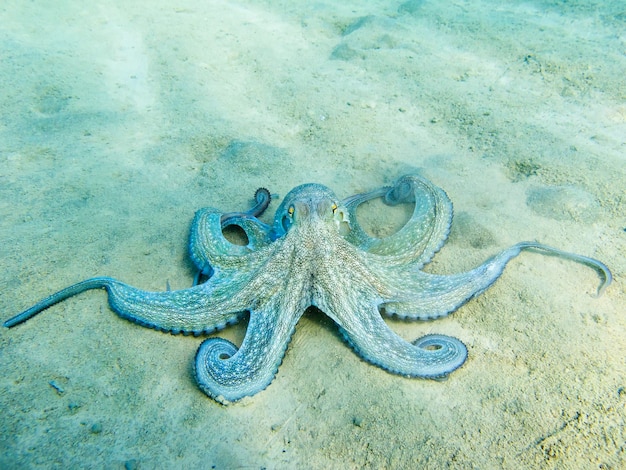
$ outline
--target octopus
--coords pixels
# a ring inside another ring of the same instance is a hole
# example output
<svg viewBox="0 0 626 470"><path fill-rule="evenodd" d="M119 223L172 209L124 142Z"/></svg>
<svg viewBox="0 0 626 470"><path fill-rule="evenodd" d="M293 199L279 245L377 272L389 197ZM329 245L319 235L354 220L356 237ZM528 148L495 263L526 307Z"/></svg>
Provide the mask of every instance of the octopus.
<svg viewBox="0 0 626 470"><path fill-rule="evenodd" d="M600 261L531 241L521 242L504 250L470 271L449 275L428 273L422 269L446 242L452 222L452 205L446 193L421 176L407 174L393 184L340 200L331 189L320 184L304 184L296 187L286 195L276 211L272 225L262 222L259 217L270 204L271 196L266 189L257 190L255 207L245 212L224 212L214 208L203 208L196 213L192 224L189 245L190 256L198 270L197 282L188 289L157 292L141 290L110 277L96 277L82 281L53 294L4 323L4 327L13 327L57 303L90 289L106 289L110 306L119 316L143 326L174 334L204 335L222 329L248 315L250 319L240 348L223 338L209 337L200 344L194 360L195 379L200 389L219 403L228 404L262 391L273 381L300 318L308 307L317 307L336 323L343 338L362 359L392 373L408 377L435 379L445 378L465 362L469 351L459 339L441 334L428 334L409 343L389 328L383 317L394 316L408 320L426 320L444 317L484 291L498 279L507 263L523 251L529 250L554 255L587 265L596 270L602 279L596 295L601 294L612 281L610 269ZM367 233L357 220L357 207L377 197L388 205L413 204L412 214L403 227L389 236L378 238ZM232 242L224 233L228 230L239 230L245 239L243 244Z"/></svg>

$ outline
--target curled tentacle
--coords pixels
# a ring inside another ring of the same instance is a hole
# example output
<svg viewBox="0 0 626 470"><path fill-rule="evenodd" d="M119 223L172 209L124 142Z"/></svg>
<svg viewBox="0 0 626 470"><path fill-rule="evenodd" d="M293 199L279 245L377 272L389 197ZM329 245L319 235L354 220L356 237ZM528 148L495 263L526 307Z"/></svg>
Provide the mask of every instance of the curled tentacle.
<svg viewBox="0 0 626 470"><path fill-rule="evenodd" d="M192 260L199 270L194 279L194 286L198 284L201 276L209 277L214 274L214 270L226 265L234 257L239 257L271 244L269 236L271 227L257 219L268 207L272 198L270 192L265 188L259 188L255 193L256 205L246 212L232 212L224 213L214 208L205 208L197 211L192 224L190 234L189 249ZM223 230L227 227L234 225L240 227L246 235L247 244L243 246L232 243L224 237Z"/></svg>
<svg viewBox="0 0 626 470"><path fill-rule="evenodd" d="M194 364L197 384L206 394L224 405L255 394L263 390L272 382L284 356L288 344L295 329L296 324L303 312L299 310L284 311L287 305L279 306L279 302L271 302L262 309L251 311L250 320L244 341L238 350L230 341L219 338L209 338L203 342L197 352ZM281 310L281 322L276 321L278 313L277 309Z"/></svg>
<svg viewBox="0 0 626 470"><path fill-rule="evenodd" d="M345 238L359 248L373 254L385 256L385 263L390 266L406 264L414 264L419 268L431 260L433 256L442 246L448 235L452 218L452 204L444 191L423 178L413 175L401 177L391 188L382 188L365 194L353 196L343 201L349 211L352 231ZM368 236L358 223L356 216L356 209L359 204L377 197L383 197L386 205L395 205L403 203L414 203L415 207L412 215L408 222L397 232L387 237L381 239Z"/></svg>
<svg viewBox="0 0 626 470"><path fill-rule="evenodd" d="M205 208L196 212L191 228L189 247L190 255L194 263L203 274L208 276L212 275L214 270L226 267L239 267L243 268L248 265L250 261L245 257L270 244L269 233L269 226L252 217L238 217L230 220L230 225L239 225L244 231L249 241L248 245L238 245L231 242L224 236L221 220L223 215L219 210L211 208Z"/></svg>
<svg viewBox="0 0 626 470"><path fill-rule="evenodd" d="M353 297L349 306L358 308L357 318L349 315L345 309L348 305L341 305L346 299L333 299L326 307L326 311L339 325L344 338L363 359L393 373L414 377L427 378L443 378L462 365L467 357L467 349L463 343L455 338L443 335L428 335L409 343L393 332L383 320L375 303L369 302L362 297L357 299Z"/></svg>
<svg viewBox="0 0 626 470"><path fill-rule="evenodd" d="M232 224L237 219L241 217L246 218L257 218L264 213L267 208L268 208L272 198L271 194L268 189L262 187L257 189L254 196L256 205L249 210L244 212L235 212L223 213L221 220L222 228Z"/></svg>

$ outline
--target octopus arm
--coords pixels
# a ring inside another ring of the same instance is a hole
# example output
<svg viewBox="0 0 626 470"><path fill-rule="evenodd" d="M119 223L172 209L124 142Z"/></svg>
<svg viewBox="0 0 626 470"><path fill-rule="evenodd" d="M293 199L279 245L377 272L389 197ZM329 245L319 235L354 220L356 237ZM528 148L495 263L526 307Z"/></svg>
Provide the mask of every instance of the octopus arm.
<svg viewBox="0 0 626 470"><path fill-rule="evenodd" d="M452 218L452 205L445 192L428 181L415 175L401 177L391 188L385 187L366 193L350 197L343 201L349 213L351 231L347 234L346 239L359 248L373 254L386 256L386 264L393 266L397 265L416 264L420 267L431 260L433 256L442 246L448 235ZM379 197L383 197L383 202L389 206L414 203L413 214L407 223L396 233L384 238L377 238L368 236L357 221L356 212L357 207L364 202Z"/></svg>
<svg viewBox="0 0 626 470"><path fill-rule="evenodd" d="M303 311L298 305L298 299L289 295L275 295L263 304L250 310L250 320L245 337L239 349L229 341L221 338L209 338L202 343L197 352L194 364L197 384L208 396L225 405L255 394L263 390L272 382L283 359L287 347Z"/></svg>
<svg viewBox="0 0 626 470"><path fill-rule="evenodd" d="M323 307L325 312L339 324L342 335L360 357L365 360L390 372L412 377L429 378L443 378L462 365L467 357L467 349L463 343L455 338L443 335L426 335L410 343L394 333L383 320L378 309L378 301L373 301L362 295L353 295L348 297L334 298Z"/></svg>
<svg viewBox="0 0 626 470"><path fill-rule="evenodd" d="M349 218L350 230L346 237L347 240L360 249L367 249L378 241L379 239L368 235L358 222L356 215L358 206L373 199L383 197L393 188L386 186L364 193L360 193L349 197L341 201L341 205L346 208Z"/></svg>
<svg viewBox="0 0 626 470"><path fill-rule="evenodd" d="M236 212L222 213L221 220L222 227L235 223L238 218L256 218L262 215L269 206L272 199L270 192L265 188L258 188L254 195L256 204L250 210L243 212Z"/></svg>
<svg viewBox="0 0 626 470"><path fill-rule="evenodd" d="M214 270L239 265L243 267L249 265L249 261L246 256L271 244L269 235L270 227L257 219L253 216L242 213L235 215L228 213L226 219L221 211L211 208L205 208L196 212L190 231L189 252L194 263L203 274L209 276ZM226 239L223 233L223 228L227 225L237 225L245 232L248 241L247 245L237 245Z"/></svg>
<svg viewBox="0 0 626 470"><path fill-rule="evenodd" d="M399 300L392 300L384 302L381 306L381 311L390 315L395 315L407 319L419 319L424 320L444 316L454 311L467 301L483 292L499 278L506 264L524 250L530 250L557 256L587 265L598 271L603 280L598 289L599 296L611 282L612 276L608 268L600 261L580 255L564 251L534 242L521 242L497 254L478 267L468 272L452 275L435 275L417 271L409 272L405 270L405 279L397 278L398 291L394 294Z"/></svg>
<svg viewBox="0 0 626 470"><path fill-rule="evenodd" d="M111 308L122 317L144 326L171 333L200 334L223 328L228 324L236 322L245 307L237 304L236 298L229 297L223 289L214 287L212 282L184 290L159 292L151 292L138 289L109 277L96 277L72 285L44 299L35 305L5 322L3 326L12 327L27 320L55 304L90 289L105 288Z"/></svg>

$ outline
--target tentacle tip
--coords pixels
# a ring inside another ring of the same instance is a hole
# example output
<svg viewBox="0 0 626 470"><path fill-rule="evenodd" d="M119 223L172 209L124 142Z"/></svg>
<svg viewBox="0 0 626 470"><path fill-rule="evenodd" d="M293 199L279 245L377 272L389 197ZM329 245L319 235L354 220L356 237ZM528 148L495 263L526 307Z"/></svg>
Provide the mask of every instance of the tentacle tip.
<svg viewBox="0 0 626 470"><path fill-rule="evenodd" d="M25 318L24 318L22 314L21 314L10 318L3 323L4 328L11 328L23 323L31 317L29 316Z"/></svg>
<svg viewBox="0 0 626 470"><path fill-rule="evenodd" d="M610 286L613 280L612 274L610 270L605 265L601 264L598 268L599 272L601 273L601 277L603 277L602 281L598 287L596 293L591 297L597 298L601 297L609 286Z"/></svg>
<svg viewBox="0 0 626 470"><path fill-rule="evenodd" d="M269 202L273 196L267 188L263 187L259 187L255 192L254 196L255 200L259 200L260 196L262 198L267 198Z"/></svg>
<svg viewBox="0 0 626 470"><path fill-rule="evenodd" d="M599 286L598 287L596 293L591 295L594 298L600 298L604 293L609 286L611 282L609 281L605 281Z"/></svg>

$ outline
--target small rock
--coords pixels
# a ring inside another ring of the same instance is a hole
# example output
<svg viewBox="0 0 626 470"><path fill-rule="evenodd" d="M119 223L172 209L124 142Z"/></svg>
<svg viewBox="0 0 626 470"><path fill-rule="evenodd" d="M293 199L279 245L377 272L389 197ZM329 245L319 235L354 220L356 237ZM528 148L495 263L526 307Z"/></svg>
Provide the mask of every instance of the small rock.
<svg viewBox="0 0 626 470"><path fill-rule="evenodd" d="M139 461L135 459L130 459L125 462L124 465L125 470L138 470L139 468Z"/></svg>
<svg viewBox="0 0 626 470"><path fill-rule="evenodd" d="M100 434L102 431L102 425L99 423L94 423L90 428L90 432L94 434Z"/></svg>

